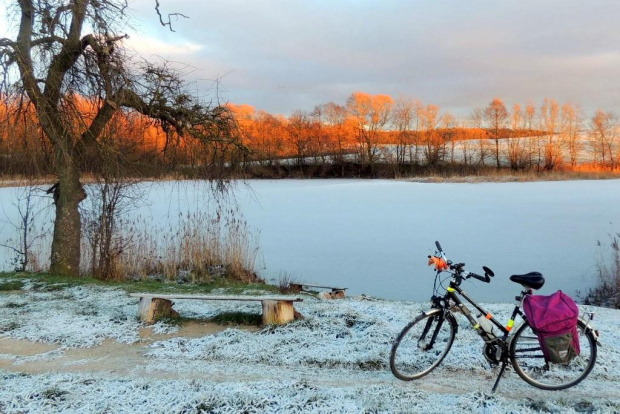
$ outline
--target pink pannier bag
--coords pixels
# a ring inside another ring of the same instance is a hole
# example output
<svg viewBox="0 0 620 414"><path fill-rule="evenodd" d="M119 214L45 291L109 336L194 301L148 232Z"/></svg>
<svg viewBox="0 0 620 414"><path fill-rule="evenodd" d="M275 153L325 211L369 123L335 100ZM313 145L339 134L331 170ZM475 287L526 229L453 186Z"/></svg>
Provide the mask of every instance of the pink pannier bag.
<svg viewBox="0 0 620 414"><path fill-rule="evenodd" d="M529 323L538 337L539 342L546 360L555 363L567 363L580 354L579 339L577 329L579 310L574 300L561 291L557 292L549 296L531 295L526 296L523 303L523 308Z"/></svg>

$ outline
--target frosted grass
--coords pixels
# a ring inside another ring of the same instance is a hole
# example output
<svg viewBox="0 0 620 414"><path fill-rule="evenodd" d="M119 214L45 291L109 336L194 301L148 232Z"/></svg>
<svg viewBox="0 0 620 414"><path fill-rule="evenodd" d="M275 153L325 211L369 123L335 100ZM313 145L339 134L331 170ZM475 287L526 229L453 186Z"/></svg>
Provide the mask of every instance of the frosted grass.
<svg viewBox="0 0 620 414"><path fill-rule="evenodd" d="M155 342L144 349L148 363L122 374L104 373L25 374L0 370L0 412L93 413L117 412L122 413L264 413L451 412L615 412L620 410L620 336L616 330L620 311L582 306L582 312L593 311L602 342L595 369L583 383L565 392L547 392L530 387L509 369L496 394L489 393L498 370L490 370L481 353L482 343L463 317L457 316L459 330L452 350L439 368L424 379L408 383L395 380L387 366L391 343L400 330L428 304L355 297L343 300L320 301L309 298L295 306L305 318L288 325L269 327L253 332L231 328L218 333L197 338L176 337ZM62 358L63 349L96 346L107 338L129 343L138 342L137 300L120 289L86 286L44 291L37 284L27 283L24 294L0 294L1 323L14 320L19 326L0 335L4 337L59 344L61 349L27 357L0 354L0 361L18 371L22 363ZM239 311L260 312L260 305L218 302L177 301L175 308L185 317L208 318L222 312ZM491 304L487 307L500 320L508 320L512 304ZM174 332L178 326L160 321L155 328L162 332ZM71 363L78 366L89 361L79 360ZM6 306L17 302L24 306Z"/></svg>

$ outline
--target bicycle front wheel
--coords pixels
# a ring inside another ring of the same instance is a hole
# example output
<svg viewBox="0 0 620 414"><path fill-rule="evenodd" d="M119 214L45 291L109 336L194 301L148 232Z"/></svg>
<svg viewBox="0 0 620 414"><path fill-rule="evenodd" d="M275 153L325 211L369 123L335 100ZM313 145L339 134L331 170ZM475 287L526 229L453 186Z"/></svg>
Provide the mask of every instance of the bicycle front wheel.
<svg viewBox="0 0 620 414"><path fill-rule="evenodd" d="M527 322L521 325L515 333L510 345L509 352L512 365L519 376L533 386L547 390L562 390L573 386L585 379L594 366L597 354L597 347L596 340L583 322L579 319L577 329L579 337L580 355L576 357L566 364L549 363L545 359L537 337Z"/></svg>
<svg viewBox="0 0 620 414"><path fill-rule="evenodd" d="M436 309L419 316L402 330L392 346L390 357L390 367L393 374L401 380L408 381L420 378L429 373L439 365L448 353L454 340L456 329L456 322L450 313L446 318L442 310Z"/></svg>

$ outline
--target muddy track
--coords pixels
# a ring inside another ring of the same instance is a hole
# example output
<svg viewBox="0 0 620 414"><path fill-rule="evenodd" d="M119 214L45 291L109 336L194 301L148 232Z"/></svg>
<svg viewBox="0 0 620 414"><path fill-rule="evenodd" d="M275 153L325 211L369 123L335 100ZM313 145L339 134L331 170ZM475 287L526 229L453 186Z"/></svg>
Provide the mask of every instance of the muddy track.
<svg viewBox="0 0 620 414"><path fill-rule="evenodd" d="M256 381L304 381L318 388L368 388L374 386L393 387L401 391L416 390L437 394L465 394L476 391L489 394L497 374L497 370L458 370L447 367L441 367L423 379L411 382L402 382L393 377L388 370L367 371L347 368L332 368L294 365L278 366L218 362L190 359L164 359L147 356L154 342L175 337L196 337L214 334L223 330L221 326L210 324L189 324L174 334L153 334L149 328L141 330L141 341L131 344L124 344L108 339L99 346L89 348L65 349L53 344L36 343L8 338L0 338L0 369L15 373L36 374L68 373L81 374L103 379L119 379L188 380L195 379L216 382L236 383ZM540 390L528 385L509 369L505 375L495 396L515 400L530 399L534 400L559 399L577 404L595 399L616 400L620 399L620 390L615 382L607 379L596 367L589 379L567 392L552 392Z"/></svg>

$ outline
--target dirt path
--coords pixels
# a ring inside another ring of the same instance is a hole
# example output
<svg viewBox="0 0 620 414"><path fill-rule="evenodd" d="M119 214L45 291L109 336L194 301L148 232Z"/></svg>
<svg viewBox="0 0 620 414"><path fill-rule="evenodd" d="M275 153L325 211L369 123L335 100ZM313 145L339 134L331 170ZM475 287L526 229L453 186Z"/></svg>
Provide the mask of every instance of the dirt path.
<svg viewBox="0 0 620 414"><path fill-rule="evenodd" d="M395 379L389 371L365 371L353 369L298 366L273 366L257 364L230 364L191 359L183 360L156 359L146 356L152 343L174 337L199 337L220 332L227 328L215 324L187 323L175 334L153 334L151 327L140 330L141 341L133 344L124 344L108 339L98 347L75 349L63 349L56 345L37 343L0 337L0 369L29 374L60 373L74 373L92 375L98 378L132 379L139 378L186 380L191 379L207 379L213 382L278 381L294 381L305 380L319 387L346 388L366 388L378 385L407 390L415 389L431 393L448 394L466 394L476 390L489 393L493 385L497 371L489 370L484 373L451 369L442 367L421 381L402 382ZM597 378L588 380L568 392L556 393L539 390L528 385L513 372L507 372L495 396L510 399L561 399L577 403L597 399L619 400L620 392L615 382L606 380L603 375L596 375L596 369L592 376Z"/></svg>
<svg viewBox="0 0 620 414"><path fill-rule="evenodd" d="M151 344L155 342L175 337L181 337L192 338L215 334L228 328L227 327L211 323L186 322L175 334L154 334L151 327L147 327L140 330L140 341L132 344L119 343L112 339L105 339L100 346L88 348L64 349L57 345L18 340L6 337L0 339L0 369L31 374L72 372L79 373L90 373L113 374L123 377L131 376L133 372L142 370L155 361L145 356ZM247 327L248 330L258 330L258 328Z"/></svg>

